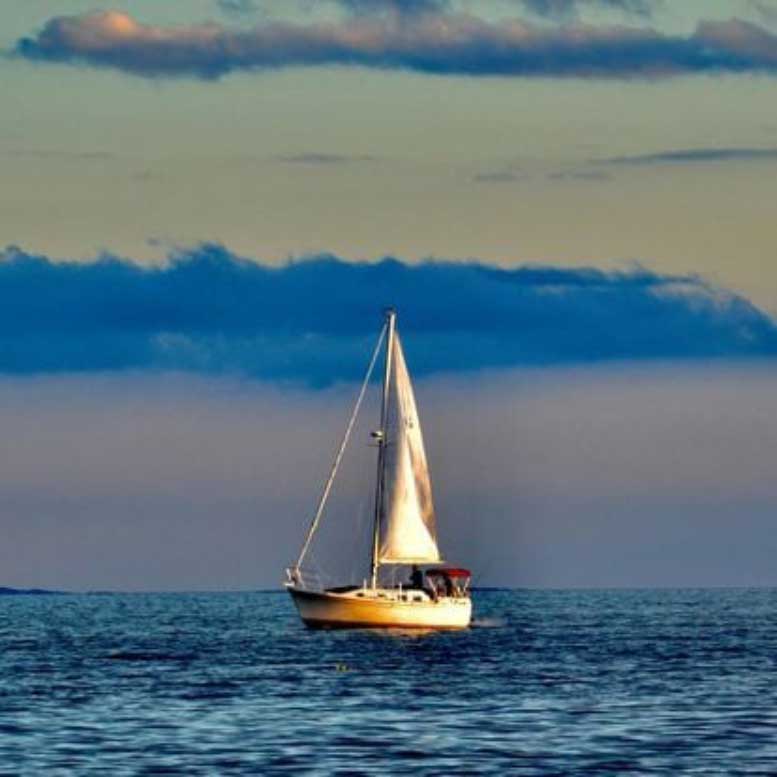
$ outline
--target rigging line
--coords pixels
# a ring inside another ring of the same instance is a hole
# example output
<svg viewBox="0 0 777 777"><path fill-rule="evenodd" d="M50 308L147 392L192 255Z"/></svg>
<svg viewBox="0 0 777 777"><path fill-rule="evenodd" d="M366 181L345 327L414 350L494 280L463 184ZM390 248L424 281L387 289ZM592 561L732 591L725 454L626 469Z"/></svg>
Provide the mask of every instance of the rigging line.
<svg viewBox="0 0 777 777"><path fill-rule="evenodd" d="M380 334L352 413L329 476L320 498L316 512L312 521L305 541L295 566L296 570L300 568L319 523L327 500L359 410L380 351L387 328L384 324Z"/></svg>

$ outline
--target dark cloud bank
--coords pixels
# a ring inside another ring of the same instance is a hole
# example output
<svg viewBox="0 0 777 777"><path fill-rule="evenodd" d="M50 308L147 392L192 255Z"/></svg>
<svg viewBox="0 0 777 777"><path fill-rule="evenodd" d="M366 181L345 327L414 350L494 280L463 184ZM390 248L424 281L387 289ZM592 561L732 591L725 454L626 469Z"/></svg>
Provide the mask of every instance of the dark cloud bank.
<svg viewBox="0 0 777 777"><path fill-rule="evenodd" d="M407 70L442 75L546 77L657 78L678 74L727 72L738 73L777 73L777 37L764 28L735 18L727 21L701 21L690 36L667 36L645 26L534 25L518 18L496 22L461 13L390 14L386 16L357 14L335 23L315 22L304 24L267 20L249 29L226 27L213 23L165 28L140 23L121 11L101 11L50 19L36 35L18 40L16 55L40 62L61 62L111 68L146 77L184 76L214 79L233 71L274 69L283 67L332 65ZM557 4L534 2L540 10Z"/></svg>
<svg viewBox="0 0 777 777"><path fill-rule="evenodd" d="M622 272L530 266L507 270L474 263L427 262L412 266L389 258L378 263L348 263L326 255L275 268L236 257L218 245L206 245L175 255L164 268L147 268L110 256L91 263L55 262L11 248L0 255L0 370L6 374L137 369L186 370L212 374L233 373L318 384L360 376L380 324L383 305L397 305L413 371L418 373L525 365L583 364L615 360L777 357L777 323L740 296L710 286L698 278L663 276L638 268Z"/></svg>

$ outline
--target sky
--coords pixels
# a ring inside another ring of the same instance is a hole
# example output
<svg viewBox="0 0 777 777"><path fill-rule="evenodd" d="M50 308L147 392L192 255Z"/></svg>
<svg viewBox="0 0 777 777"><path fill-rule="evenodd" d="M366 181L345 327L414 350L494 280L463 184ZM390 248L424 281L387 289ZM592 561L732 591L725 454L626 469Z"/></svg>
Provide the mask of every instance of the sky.
<svg viewBox="0 0 777 777"><path fill-rule="evenodd" d="M150 0L14 0L0 5L0 422L0 505L2 585L149 590L272 587L295 555L387 305L396 306L427 436L444 551L477 571L481 584L542 586L777 585L774 557L777 343L777 178L777 2L765 0L362 0L188 0L185 4ZM334 512L362 512L365 455L356 455Z"/></svg>

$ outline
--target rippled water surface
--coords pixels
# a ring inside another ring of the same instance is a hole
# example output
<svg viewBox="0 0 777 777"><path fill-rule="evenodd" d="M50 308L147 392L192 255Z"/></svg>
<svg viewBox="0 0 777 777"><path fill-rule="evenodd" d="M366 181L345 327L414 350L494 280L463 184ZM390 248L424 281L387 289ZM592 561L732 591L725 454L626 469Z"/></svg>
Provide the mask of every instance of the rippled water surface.
<svg viewBox="0 0 777 777"><path fill-rule="evenodd" d="M777 774L777 590L692 591L476 592L476 625L466 632L419 635L360 631L318 632L304 629L285 594L0 596L0 774L488 774L545 775L580 774Z"/></svg>

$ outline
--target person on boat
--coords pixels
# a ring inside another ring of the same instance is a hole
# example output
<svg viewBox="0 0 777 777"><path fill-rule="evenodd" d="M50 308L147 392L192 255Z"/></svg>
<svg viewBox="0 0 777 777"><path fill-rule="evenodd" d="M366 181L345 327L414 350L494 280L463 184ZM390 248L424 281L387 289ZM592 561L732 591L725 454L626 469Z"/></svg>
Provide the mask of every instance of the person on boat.
<svg viewBox="0 0 777 777"><path fill-rule="evenodd" d="M422 590L423 589L424 577L423 573L415 563L412 568L409 585L410 588Z"/></svg>

